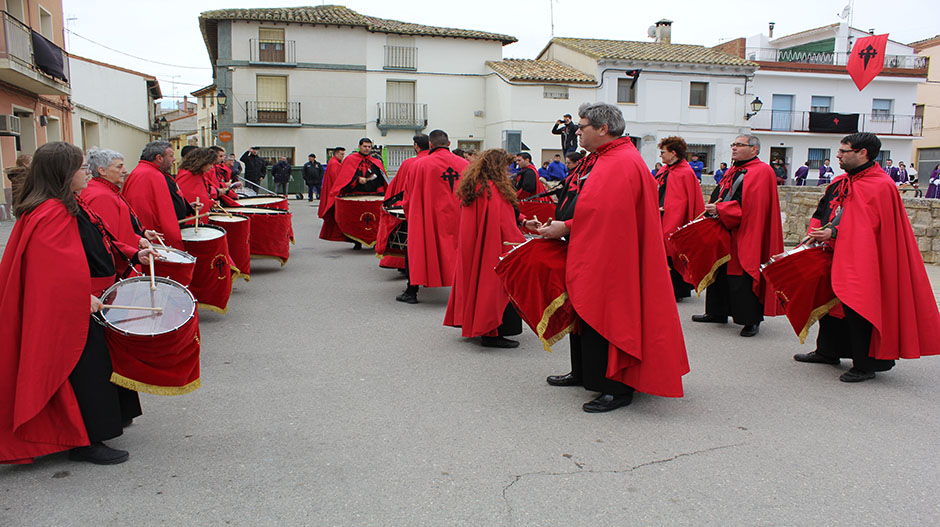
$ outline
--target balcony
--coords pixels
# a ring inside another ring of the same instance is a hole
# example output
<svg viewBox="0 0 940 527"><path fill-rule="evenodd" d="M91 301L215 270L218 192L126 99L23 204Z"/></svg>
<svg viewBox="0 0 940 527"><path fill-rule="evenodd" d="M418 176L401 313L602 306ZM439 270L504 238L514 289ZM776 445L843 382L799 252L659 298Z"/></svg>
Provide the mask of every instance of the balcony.
<svg viewBox="0 0 940 527"><path fill-rule="evenodd" d="M250 56L249 61L253 64L275 64L283 66L296 66L295 45L295 41L291 40L281 41L275 41L255 39L249 39L250 47Z"/></svg>
<svg viewBox="0 0 940 527"><path fill-rule="evenodd" d="M377 103L377 114L376 125L381 131L384 136L389 129L423 130L427 125L428 120L427 113L427 104L415 103L406 103L387 102L383 103Z"/></svg>
<svg viewBox="0 0 940 527"><path fill-rule="evenodd" d="M247 101L246 107L247 113L246 121L248 124L263 125L279 125L300 126L301 122L301 102L252 101Z"/></svg>
<svg viewBox="0 0 940 527"><path fill-rule="evenodd" d="M841 66L846 66L850 53L840 52L815 52L783 50L772 48L763 48L747 47L746 52L746 58L751 61ZM884 61L884 68L913 69L926 69L928 65L928 58L915 55L886 55Z"/></svg>
<svg viewBox="0 0 940 527"><path fill-rule="evenodd" d="M5 12L0 12L2 19L0 26L0 80L37 94L48 95L70 95L68 56L66 52Z"/></svg>
<svg viewBox="0 0 940 527"><path fill-rule="evenodd" d="M385 53L384 70L417 71L417 48L413 46L391 46L385 45Z"/></svg>
<svg viewBox="0 0 940 527"><path fill-rule="evenodd" d="M852 116L857 116L858 121L857 132L869 132L882 135L922 136L923 119L919 116L882 113L872 114L846 114ZM831 132L824 130L810 128L810 114L815 112L803 111L785 111L765 110L752 117L749 123L754 131L795 132L835 133L844 135L855 131Z"/></svg>

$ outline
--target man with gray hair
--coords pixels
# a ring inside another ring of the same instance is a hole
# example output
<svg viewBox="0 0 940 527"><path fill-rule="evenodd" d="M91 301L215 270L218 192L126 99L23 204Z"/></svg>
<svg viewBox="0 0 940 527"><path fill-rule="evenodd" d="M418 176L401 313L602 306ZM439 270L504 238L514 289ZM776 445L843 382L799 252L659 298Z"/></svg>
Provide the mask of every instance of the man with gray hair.
<svg viewBox="0 0 940 527"><path fill-rule="evenodd" d="M549 376L546 381L553 386L582 386L600 394L581 408L587 413L606 412L630 404L635 391L666 397L683 396L682 376L690 370L667 264L660 218L657 184L629 137L623 137L625 123L619 108L605 103L586 103L579 108L578 136L582 147L592 153L579 163L565 182L556 211L556 220L543 224L533 219L524 224L548 239L567 238L566 277L567 296L579 321L577 331L571 334L571 373Z"/></svg>
<svg viewBox="0 0 940 527"><path fill-rule="evenodd" d="M744 326L739 334L743 337L757 336L764 315L773 316L784 313L777 300L773 289L760 273L760 266L773 256L783 252L783 235L775 172L768 164L759 160L760 142L755 135L741 134L731 143L733 165L725 174L705 207L706 214L716 218L731 235L730 260L714 272L714 281L706 290L705 314L691 317L696 322L725 324L729 314L735 323Z"/></svg>
<svg viewBox="0 0 940 527"><path fill-rule="evenodd" d="M178 249L184 250L178 221L193 214L193 209L183 196L169 172L175 159L174 149L168 141L154 141L144 146L139 163L126 179L122 189L122 194L145 228L153 229L163 234L165 243Z"/></svg>

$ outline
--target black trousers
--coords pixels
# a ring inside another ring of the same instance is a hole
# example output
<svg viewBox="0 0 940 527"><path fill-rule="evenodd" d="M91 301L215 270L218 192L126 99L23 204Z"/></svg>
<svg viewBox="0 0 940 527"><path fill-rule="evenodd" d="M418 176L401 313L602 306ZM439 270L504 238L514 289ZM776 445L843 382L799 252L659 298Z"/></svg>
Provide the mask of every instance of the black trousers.
<svg viewBox="0 0 940 527"><path fill-rule="evenodd" d="M676 271L673 267L671 257L667 257L667 261L670 269L670 274L672 282L675 298L677 301L683 298L690 297L693 287L685 281L681 274Z"/></svg>
<svg viewBox="0 0 940 527"><path fill-rule="evenodd" d="M816 353L831 358L847 358L853 360L853 366L860 370L868 372L886 371L891 369L895 364L895 360L883 360L875 359L869 356L869 351L873 326L859 314L844 304L845 317L841 319L827 315L818 321L820 326L817 341Z"/></svg>
<svg viewBox="0 0 940 527"><path fill-rule="evenodd" d="M739 276L727 274L727 264L720 267L716 273L715 282L706 289L705 314L720 317L732 316L734 323L742 325L755 325L763 321L763 305L752 290L753 280L747 273Z"/></svg>
<svg viewBox="0 0 940 527"><path fill-rule="evenodd" d="M90 319L87 340L81 356L69 379L77 400L90 442L108 440L121 435L123 431L122 422L135 418L142 414L138 393L110 383L112 371L111 359L104 336L104 328Z"/></svg>
<svg viewBox="0 0 940 527"><path fill-rule="evenodd" d="M497 328L498 336L512 336L522 334L522 321L512 303L508 303L502 317L502 324Z"/></svg>
<svg viewBox="0 0 940 527"><path fill-rule="evenodd" d="M570 348L572 371L573 376L582 378L584 389L612 395L626 395L634 392L634 388L622 383L606 378L608 359L609 342L595 330L586 323L581 321L581 335L570 333Z"/></svg>

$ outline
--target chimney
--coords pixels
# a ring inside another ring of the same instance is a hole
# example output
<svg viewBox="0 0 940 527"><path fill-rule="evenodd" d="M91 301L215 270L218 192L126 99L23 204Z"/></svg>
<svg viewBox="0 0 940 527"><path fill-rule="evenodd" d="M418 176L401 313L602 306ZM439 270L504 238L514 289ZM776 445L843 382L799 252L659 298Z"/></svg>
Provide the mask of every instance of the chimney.
<svg viewBox="0 0 940 527"><path fill-rule="evenodd" d="M769 30L768 39L772 39L773 37L773 32L775 25L775 23L773 22L769 22Z"/></svg>
<svg viewBox="0 0 940 527"><path fill-rule="evenodd" d="M671 44L671 25L674 22L666 19L662 19L655 23L655 42L663 44Z"/></svg>

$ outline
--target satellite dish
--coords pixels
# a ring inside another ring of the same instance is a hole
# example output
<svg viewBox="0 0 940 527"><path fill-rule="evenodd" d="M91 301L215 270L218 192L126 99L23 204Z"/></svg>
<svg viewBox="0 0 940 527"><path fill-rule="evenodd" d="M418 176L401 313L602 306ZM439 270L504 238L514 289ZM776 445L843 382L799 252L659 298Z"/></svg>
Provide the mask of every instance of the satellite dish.
<svg viewBox="0 0 940 527"><path fill-rule="evenodd" d="M655 25L651 25L648 29L648 37L651 38L656 38L656 27Z"/></svg>

